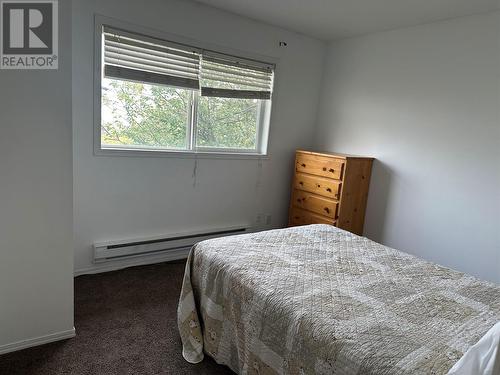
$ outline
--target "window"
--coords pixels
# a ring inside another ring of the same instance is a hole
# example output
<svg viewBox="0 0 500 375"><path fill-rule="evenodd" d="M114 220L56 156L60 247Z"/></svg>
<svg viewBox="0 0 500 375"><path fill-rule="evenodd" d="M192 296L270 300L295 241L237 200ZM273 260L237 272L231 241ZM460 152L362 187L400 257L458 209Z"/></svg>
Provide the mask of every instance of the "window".
<svg viewBox="0 0 500 375"><path fill-rule="evenodd" d="M101 31L102 45L102 58L100 84L100 112L98 128L99 150L186 152L265 154L273 83L274 65L241 58L149 37L103 26Z"/></svg>

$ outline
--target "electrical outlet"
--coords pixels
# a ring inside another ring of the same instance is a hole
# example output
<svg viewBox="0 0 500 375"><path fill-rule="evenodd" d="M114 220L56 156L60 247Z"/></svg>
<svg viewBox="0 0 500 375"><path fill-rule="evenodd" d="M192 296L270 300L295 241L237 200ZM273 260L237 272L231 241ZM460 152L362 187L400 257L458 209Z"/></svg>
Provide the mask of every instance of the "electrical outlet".
<svg viewBox="0 0 500 375"><path fill-rule="evenodd" d="M272 217L271 214L265 214L264 217L265 223L266 225L270 225L272 221Z"/></svg>
<svg viewBox="0 0 500 375"><path fill-rule="evenodd" d="M262 224L264 219L264 215L260 213L261 214L257 214L255 218L255 222L257 225L261 225Z"/></svg>

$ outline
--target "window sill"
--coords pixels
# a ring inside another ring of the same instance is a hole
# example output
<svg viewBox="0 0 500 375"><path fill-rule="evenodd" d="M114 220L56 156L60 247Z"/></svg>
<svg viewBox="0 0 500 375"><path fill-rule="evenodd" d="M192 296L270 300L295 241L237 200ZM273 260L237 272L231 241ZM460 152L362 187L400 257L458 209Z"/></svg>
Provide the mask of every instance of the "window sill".
<svg viewBox="0 0 500 375"><path fill-rule="evenodd" d="M166 151L162 150L136 150L124 149L104 148L94 149L94 156L138 157L163 158L196 159L242 159L259 160L257 159L265 160L269 159L269 154L264 154L245 152L232 152L210 151L185 151L181 150L177 151L171 150Z"/></svg>

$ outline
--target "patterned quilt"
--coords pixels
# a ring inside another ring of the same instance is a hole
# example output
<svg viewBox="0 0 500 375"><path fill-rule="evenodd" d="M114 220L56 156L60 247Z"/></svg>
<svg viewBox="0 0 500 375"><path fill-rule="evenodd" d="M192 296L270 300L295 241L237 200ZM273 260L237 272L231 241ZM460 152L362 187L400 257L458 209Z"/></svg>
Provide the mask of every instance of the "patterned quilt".
<svg viewBox="0 0 500 375"><path fill-rule="evenodd" d="M445 374L500 318L500 286L439 266L328 225L305 226L208 240L194 246L188 258L178 310L178 321L185 360L194 363L202 361L204 353L241 374Z"/></svg>

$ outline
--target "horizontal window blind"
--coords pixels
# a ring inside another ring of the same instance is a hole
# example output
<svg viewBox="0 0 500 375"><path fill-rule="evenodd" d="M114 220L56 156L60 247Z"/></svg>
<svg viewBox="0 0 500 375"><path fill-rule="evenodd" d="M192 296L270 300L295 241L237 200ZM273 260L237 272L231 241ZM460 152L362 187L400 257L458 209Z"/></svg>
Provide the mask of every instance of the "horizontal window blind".
<svg viewBox="0 0 500 375"><path fill-rule="evenodd" d="M200 54L187 46L177 45L159 40L105 27L103 31L104 39L104 77L138 81L154 84L160 84L195 89L199 89L199 70Z"/></svg>
<svg viewBox="0 0 500 375"><path fill-rule="evenodd" d="M144 82L152 84L160 84L199 90L203 96L243 99L270 99L273 85L274 65L209 51L190 46L170 42L104 26L103 33L104 77Z"/></svg>
<svg viewBox="0 0 500 375"><path fill-rule="evenodd" d="M250 99L270 99L272 91L274 66L267 64L260 63L220 54L210 54L205 52L202 54L200 80L202 96Z"/></svg>

